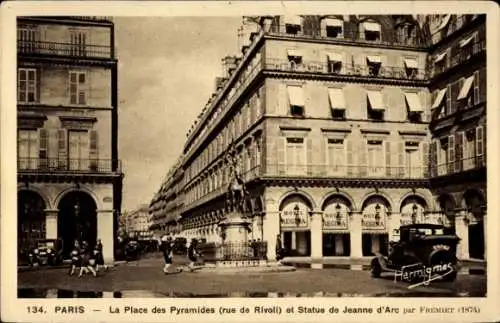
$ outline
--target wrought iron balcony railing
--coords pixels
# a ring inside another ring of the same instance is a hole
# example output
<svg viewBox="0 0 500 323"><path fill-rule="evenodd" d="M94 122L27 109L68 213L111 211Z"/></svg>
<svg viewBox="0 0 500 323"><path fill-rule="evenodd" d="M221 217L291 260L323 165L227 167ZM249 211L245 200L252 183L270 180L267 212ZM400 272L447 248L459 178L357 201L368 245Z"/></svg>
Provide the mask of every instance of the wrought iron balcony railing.
<svg viewBox="0 0 500 323"><path fill-rule="evenodd" d="M44 174L49 173L84 173L88 174L99 173L121 173L121 160L101 159L70 159L48 158L18 158L17 166L19 172L23 173L23 172Z"/></svg>
<svg viewBox="0 0 500 323"><path fill-rule="evenodd" d="M64 56L67 57L90 58L111 58L111 46L83 44L62 43L60 42L42 41L18 40L17 48L19 54L32 55Z"/></svg>
<svg viewBox="0 0 500 323"><path fill-rule="evenodd" d="M274 164L266 164L266 170L263 174L264 176L279 177L321 177L344 178L367 179L371 178L394 179L424 179L428 177L428 168L422 166L418 167L380 166L338 165L296 165Z"/></svg>
<svg viewBox="0 0 500 323"><path fill-rule="evenodd" d="M436 177L448 175L481 168L486 167L486 160L485 156L475 156L477 157L465 158L457 161L438 164L437 166L431 166L430 173L431 177Z"/></svg>
<svg viewBox="0 0 500 323"><path fill-rule="evenodd" d="M486 51L486 40L481 40L481 41L474 43L469 46L463 48L452 57L450 59L448 63L445 58L441 64L434 64L434 68L431 73L431 76L434 77L450 69L462 64L466 62L473 57L477 55Z"/></svg>
<svg viewBox="0 0 500 323"><path fill-rule="evenodd" d="M425 69L417 69L382 65L378 67L358 64L335 64L335 62L322 62L308 61L297 63L282 59L266 59L264 66L265 70L293 72L318 73L328 75L338 75L379 78L399 79L410 80L425 80L428 78L428 74Z"/></svg>

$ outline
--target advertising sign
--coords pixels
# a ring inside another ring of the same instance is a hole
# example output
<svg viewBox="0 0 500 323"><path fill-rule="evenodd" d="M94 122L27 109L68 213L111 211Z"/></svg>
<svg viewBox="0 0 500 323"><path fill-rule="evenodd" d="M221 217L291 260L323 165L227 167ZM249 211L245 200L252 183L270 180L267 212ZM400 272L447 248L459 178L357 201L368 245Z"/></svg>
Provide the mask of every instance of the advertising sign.
<svg viewBox="0 0 500 323"><path fill-rule="evenodd" d="M308 218L309 220L309 209L305 204L301 203L291 203L286 205L282 211L280 215L281 225L282 228L304 228L308 227L309 223Z"/></svg>

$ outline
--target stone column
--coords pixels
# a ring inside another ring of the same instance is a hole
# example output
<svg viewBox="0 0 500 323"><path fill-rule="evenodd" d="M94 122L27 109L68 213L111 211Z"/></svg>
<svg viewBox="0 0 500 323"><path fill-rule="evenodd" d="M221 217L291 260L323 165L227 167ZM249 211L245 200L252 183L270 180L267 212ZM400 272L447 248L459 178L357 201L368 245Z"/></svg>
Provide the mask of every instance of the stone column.
<svg viewBox="0 0 500 323"><path fill-rule="evenodd" d="M468 225L468 220L466 219L467 211L463 210L459 210L457 215L455 219L455 228L457 236L461 239L457 247L457 257L462 260L469 258L469 248Z"/></svg>
<svg viewBox="0 0 500 323"><path fill-rule="evenodd" d="M280 234L280 226L279 211L269 211L264 213L263 220L263 241L267 241L267 255L268 261L276 261L276 245L277 235Z"/></svg>
<svg viewBox="0 0 500 323"><path fill-rule="evenodd" d="M310 231L311 229L311 255L312 263L311 268L316 268L321 269L322 265L321 260L323 256L322 251L322 228L323 224L322 219L322 211L312 211L311 214Z"/></svg>
<svg viewBox="0 0 500 323"><path fill-rule="evenodd" d="M97 238L101 240L103 247L103 255L105 263L110 265L114 265L114 244L113 235L114 231L113 224L113 210L97 210Z"/></svg>
<svg viewBox="0 0 500 323"><path fill-rule="evenodd" d="M46 209L48 210L43 211L45 212L46 222L46 239L57 239L58 237L58 214L59 210L55 209L55 210Z"/></svg>
<svg viewBox="0 0 500 323"><path fill-rule="evenodd" d="M350 215L350 258L362 258L362 225L361 221L362 219L362 215L361 211L353 211Z"/></svg>

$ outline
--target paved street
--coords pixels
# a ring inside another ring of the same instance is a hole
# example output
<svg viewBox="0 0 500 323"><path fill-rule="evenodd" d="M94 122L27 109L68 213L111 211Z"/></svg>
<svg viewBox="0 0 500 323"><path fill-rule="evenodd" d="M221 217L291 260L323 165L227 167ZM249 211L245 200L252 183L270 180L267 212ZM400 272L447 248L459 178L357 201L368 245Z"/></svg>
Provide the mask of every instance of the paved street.
<svg viewBox="0 0 500 323"><path fill-rule="evenodd" d="M29 295L29 289L54 289L75 291L114 292L134 291L148 297L210 297L239 296L268 297L276 293L280 296L402 296L422 297L435 296L483 296L486 289L486 279L484 275L475 275L461 274L454 283L439 282L409 290L407 284L400 282L396 283L391 279L372 279L368 271L362 271L343 269L319 269L297 268L295 272L273 273L223 273L184 272L165 276L162 272L162 258L156 255L135 262L131 262L117 266L106 272L101 272L97 278L89 276L79 278L68 276L66 268L33 270L19 273L18 278L19 289L23 289L25 295ZM177 263L186 264L185 259L177 257Z"/></svg>

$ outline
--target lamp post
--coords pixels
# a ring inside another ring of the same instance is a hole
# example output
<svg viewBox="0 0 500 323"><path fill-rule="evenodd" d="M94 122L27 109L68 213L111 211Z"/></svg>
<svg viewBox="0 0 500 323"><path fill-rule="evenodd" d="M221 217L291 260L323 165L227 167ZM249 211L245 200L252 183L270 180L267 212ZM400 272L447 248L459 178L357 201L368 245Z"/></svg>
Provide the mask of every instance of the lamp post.
<svg viewBox="0 0 500 323"><path fill-rule="evenodd" d="M296 204L293 210L293 212L295 219L296 225L299 226L300 224L300 209L298 205L299 204Z"/></svg>
<svg viewBox="0 0 500 323"><path fill-rule="evenodd" d="M341 207L338 202L335 207L336 213L336 222L339 227L341 224L341 214L340 216Z"/></svg>
<svg viewBox="0 0 500 323"><path fill-rule="evenodd" d="M375 209L375 221L377 226L380 225L380 220L381 218L380 214L381 206L378 204L376 204Z"/></svg>
<svg viewBox="0 0 500 323"><path fill-rule="evenodd" d="M76 200L74 207L74 213L76 225L76 236L78 240L82 240L82 236L80 218L80 205L78 200Z"/></svg>
<svg viewBox="0 0 500 323"><path fill-rule="evenodd" d="M417 215L418 207L416 204L413 204L412 210L411 221L412 219L412 224L415 224L417 219Z"/></svg>

